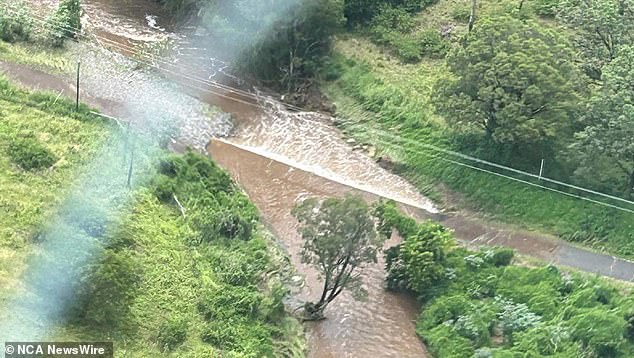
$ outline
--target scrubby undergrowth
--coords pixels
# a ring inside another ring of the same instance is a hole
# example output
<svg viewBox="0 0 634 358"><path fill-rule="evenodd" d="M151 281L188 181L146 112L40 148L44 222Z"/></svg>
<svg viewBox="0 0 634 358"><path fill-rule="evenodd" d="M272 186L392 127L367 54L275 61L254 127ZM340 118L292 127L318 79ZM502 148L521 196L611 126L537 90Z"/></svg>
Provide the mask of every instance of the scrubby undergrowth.
<svg viewBox="0 0 634 358"><path fill-rule="evenodd" d="M417 333L427 344L429 350L437 357L627 357L634 355L634 302L629 285L615 284L601 278L561 271L553 266L528 267L511 264L513 252L507 249L491 248L476 252L458 247L450 231L435 223L420 224L398 212L394 205L388 204L379 208L385 230L395 228L405 239L403 243L388 250L386 258L388 274L387 283L389 288L410 291L417 295L423 303L422 311L417 320Z"/></svg>

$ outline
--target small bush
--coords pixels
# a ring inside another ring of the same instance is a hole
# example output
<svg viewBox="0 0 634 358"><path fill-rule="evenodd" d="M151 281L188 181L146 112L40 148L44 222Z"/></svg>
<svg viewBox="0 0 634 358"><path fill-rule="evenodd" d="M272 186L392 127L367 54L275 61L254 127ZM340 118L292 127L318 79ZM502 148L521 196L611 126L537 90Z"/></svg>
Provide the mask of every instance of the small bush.
<svg viewBox="0 0 634 358"><path fill-rule="evenodd" d="M514 256L514 249L505 248L499 247L501 248L496 248L486 251L484 257L485 261L493 265L498 267L503 266L508 266L511 262Z"/></svg>
<svg viewBox="0 0 634 358"><path fill-rule="evenodd" d="M464 22L464 23L468 22L471 14L471 10L470 6L459 4L461 5L457 5L451 9L450 14L453 19L460 22Z"/></svg>
<svg viewBox="0 0 634 358"><path fill-rule="evenodd" d="M442 37L438 31L428 30L421 33L418 38L422 54L430 58L444 58L449 50L449 45Z"/></svg>
<svg viewBox="0 0 634 358"><path fill-rule="evenodd" d="M15 164L26 170L34 170L51 167L57 160L53 153L43 146L34 138L25 138L21 139L17 139L8 146L8 155Z"/></svg>
<svg viewBox="0 0 634 358"><path fill-rule="evenodd" d="M79 0L61 0L57 9L47 21L48 32L52 47L61 47L66 39L75 38L81 30L81 6Z"/></svg>
<svg viewBox="0 0 634 358"><path fill-rule="evenodd" d="M261 323L242 319L233 319L230 321L215 321L208 323L200 338L205 342L232 354L224 354L221 356L260 357L274 357L272 337L271 327Z"/></svg>
<svg viewBox="0 0 634 358"><path fill-rule="evenodd" d="M546 17L554 17L556 14L561 1L559 0L536 0L534 7L535 7L535 11L538 15Z"/></svg>
<svg viewBox="0 0 634 358"><path fill-rule="evenodd" d="M7 1L0 1L0 38L4 41L8 42L27 41L30 39L33 23L32 17L29 11L29 7L21 1L10 5L5 2Z"/></svg>
<svg viewBox="0 0 634 358"><path fill-rule="evenodd" d="M170 351L174 349L183 343L187 338L187 322L183 320L169 320L161 325L159 329L158 337L157 338L159 346L165 351Z"/></svg>

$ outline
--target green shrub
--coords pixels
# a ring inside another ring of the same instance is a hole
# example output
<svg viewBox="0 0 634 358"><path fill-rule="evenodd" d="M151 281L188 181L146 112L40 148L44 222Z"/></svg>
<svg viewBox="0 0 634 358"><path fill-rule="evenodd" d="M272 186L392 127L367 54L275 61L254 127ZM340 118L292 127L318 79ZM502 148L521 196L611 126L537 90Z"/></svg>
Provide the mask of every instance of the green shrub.
<svg viewBox="0 0 634 358"><path fill-rule="evenodd" d="M28 138L16 139L8 146L8 155L15 164L26 170L33 170L51 167L57 160L54 154L45 147L39 143L36 139L27 137Z"/></svg>
<svg viewBox="0 0 634 358"><path fill-rule="evenodd" d="M353 0L344 0L344 15L349 26L360 24L366 24L370 22L378 15L382 12L385 7L395 8L408 13L414 13L422 8L434 3L437 0Z"/></svg>
<svg viewBox="0 0 634 358"><path fill-rule="evenodd" d="M385 38L387 33L396 32L402 34L411 32L415 26L415 22L413 16L403 8L395 7L387 4L380 7L378 14L372 19L371 24L372 34L373 32L378 40Z"/></svg>
<svg viewBox="0 0 634 358"><path fill-rule="evenodd" d="M422 49L420 41L416 38L412 36L402 36L401 39L394 42L393 45L396 49L397 54L401 59L403 61L407 63L414 63L418 62L422 59L422 55L423 49Z"/></svg>
<svg viewBox="0 0 634 358"><path fill-rule="evenodd" d="M430 58L444 58L448 52L450 48L448 42L444 40L439 32L434 30L427 30L418 35L418 41L420 44L421 53L426 56Z"/></svg>
<svg viewBox="0 0 634 358"><path fill-rule="evenodd" d="M587 347L591 348L598 357L614 357L619 354L624 343L625 343L624 334L627 323L624 319L602 308L581 309L578 314L571 318L569 323L571 328L573 338L582 342Z"/></svg>
<svg viewBox="0 0 634 358"><path fill-rule="evenodd" d="M576 357L581 356L581 351L579 345L575 343L572 339L569 329L559 324L560 325L540 325L520 333L516 334L516 343L513 351L520 353L530 352L535 356L548 356L558 354L562 357ZM576 354L565 355L562 353L575 353Z"/></svg>
<svg viewBox="0 0 634 358"><path fill-rule="evenodd" d="M493 265L498 267L503 266L508 266L511 262L514 256L514 250L509 248L497 247L492 249L486 250L484 254L484 260L489 263Z"/></svg>
<svg viewBox="0 0 634 358"><path fill-rule="evenodd" d="M157 339L158 343L162 350L166 351L170 351L174 349L183 343L187 338L188 325L185 320L180 319L178 320L169 320L164 323L160 326L158 335Z"/></svg>
<svg viewBox="0 0 634 358"><path fill-rule="evenodd" d="M80 0L61 0L57 9L49 18L47 22L48 32L51 43L53 46L58 47L62 46L65 40L68 39L77 37L81 30L81 7Z"/></svg>
<svg viewBox="0 0 634 358"><path fill-rule="evenodd" d="M30 38L33 25L33 19L29 10L29 6L22 1L14 2L8 5L7 0L0 0L0 39L7 42L28 41Z"/></svg>
<svg viewBox="0 0 634 358"><path fill-rule="evenodd" d="M536 325L541 321L541 317L530 311L527 305L520 303L515 303L509 300L503 299L498 299L497 301L500 307L500 311L498 313L498 317L502 331L507 342L512 342L514 334L518 332L524 331Z"/></svg>
<svg viewBox="0 0 634 358"><path fill-rule="evenodd" d="M133 298L135 297L141 278L138 261L136 261L134 255L126 251L117 252L113 250L104 250L101 260L87 266L83 271L77 293L78 300L74 312L74 317L87 326L98 327L101 332L114 332L125 326Z"/></svg>
<svg viewBox="0 0 634 358"><path fill-rule="evenodd" d="M245 287L228 285L224 285L216 289L209 292L199 299L198 310L207 321L226 319L236 316L247 316L255 318L257 317L263 297L258 291L256 287Z"/></svg>
<svg viewBox="0 0 634 358"><path fill-rule="evenodd" d="M431 329L431 328L448 321L454 321L461 316L469 313L473 307L470 301L470 299L462 294L452 296L444 296L432 301L430 305L426 306L420 315L417 321L417 329L422 330Z"/></svg>
<svg viewBox="0 0 634 358"><path fill-rule="evenodd" d="M554 17L556 14L559 6L562 0L536 0L534 5L536 13L541 16L548 17Z"/></svg>
<svg viewBox="0 0 634 358"><path fill-rule="evenodd" d="M470 17L471 11L471 10L470 6L465 4L456 4L450 11L451 18L457 21L467 23Z"/></svg>
<svg viewBox="0 0 634 358"><path fill-rule="evenodd" d="M228 353L238 354L238 356L253 357L271 357L275 356L273 350L272 333L271 328L264 324L237 317L228 321L213 321L208 323L200 338L205 342L221 349Z"/></svg>
<svg viewBox="0 0 634 358"><path fill-rule="evenodd" d="M426 294L429 289L438 284L446 277L446 271L443 265L447 250L455 244L450 231L438 224L430 222L431 223L420 224L416 233L406 238L404 242L394 248L389 249L386 255L386 268L388 272L386 280L389 289L401 289L406 288L421 295Z"/></svg>
<svg viewBox="0 0 634 358"><path fill-rule="evenodd" d="M429 350L437 357L448 357L453 358L472 357L475 352L472 342L468 339L461 336L449 325L441 324L428 332L426 335Z"/></svg>

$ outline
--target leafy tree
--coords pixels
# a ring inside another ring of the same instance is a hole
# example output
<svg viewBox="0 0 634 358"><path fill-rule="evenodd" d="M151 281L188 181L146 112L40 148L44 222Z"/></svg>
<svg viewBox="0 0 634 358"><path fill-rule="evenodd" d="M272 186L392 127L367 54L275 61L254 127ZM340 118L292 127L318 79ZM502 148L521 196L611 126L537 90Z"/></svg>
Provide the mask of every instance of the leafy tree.
<svg viewBox="0 0 634 358"><path fill-rule="evenodd" d="M571 60L572 54L562 37L538 24L509 17L481 19L479 26L466 36L463 46L455 49L448 57L447 63L454 78L440 80L435 91L437 110L442 113L450 124L482 130L488 139L498 143L510 144L520 148L549 153L557 136L567 131L573 122L573 110L580 97L577 86L581 81Z"/></svg>
<svg viewBox="0 0 634 358"><path fill-rule="evenodd" d="M589 76L595 79L601 78L602 68L616 57L620 46L634 44L634 0L563 0L559 7L558 17L570 26L577 35L576 41L585 58L584 67Z"/></svg>
<svg viewBox="0 0 634 358"><path fill-rule="evenodd" d="M585 117L585 119L590 125L576 135L577 142L572 145L573 152L581 154L582 164L579 171L582 173L604 162L601 158L606 158L617 167L623 175L622 183L626 196L631 197L634 192L634 86L634 47L627 46L622 48L617 57L605 67L602 77L604 84L600 92L593 96L589 102Z"/></svg>
<svg viewBox="0 0 634 358"><path fill-rule="evenodd" d="M294 208L292 213L302 225L299 231L305 241L302 252L302 262L313 264L318 270L324 281L322 294L318 302L305 304L305 310L310 319L322 319L325 308L345 289L349 289L356 294L364 293L361 288L362 278L360 270L365 264L377 262L377 252L382 246L383 238L375 231L375 223L363 198L348 195L345 199L330 198L320 202L314 199L305 200Z"/></svg>
<svg viewBox="0 0 634 358"><path fill-rule="evenodd" d="M274 0L268 1L248 0L225 2L211 2L203 11L203 23L208 30L227 60L232 62L234 69L244 75L250 76L269 85L292 92L301 90L316 72L331 48L331 37L340 27L343 22L343 0L321 0L306 2L295 0Z"/></svg>
<svg viewBox="0 0 634 358"><path fill-rule="evenodd" d="M51 16L48 21L49 31L49 35L53 46L62 46L66 38L75 38L81 30L81 7L80 0L61 0L57 9Z"/></svg>

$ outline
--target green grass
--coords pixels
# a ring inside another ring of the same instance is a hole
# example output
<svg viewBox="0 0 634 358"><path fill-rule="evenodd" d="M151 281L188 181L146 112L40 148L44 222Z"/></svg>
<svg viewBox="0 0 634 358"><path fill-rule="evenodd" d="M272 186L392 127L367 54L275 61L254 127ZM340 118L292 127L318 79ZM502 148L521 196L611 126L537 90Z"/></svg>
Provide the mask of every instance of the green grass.
<svg viewBox="0 0 634 358"><path fill-rule="evenodd" d="M364 143L376 145L381 155L401 164L396 169L418 186L421 191L442 204L450 203L493 219L530 229L554 234L581 245L627 258L634 258L634 215L484 173L447 162L445 155L438 157L438 153L416 145L429 144L448 149L462 151L461 144L455 142L454 133L436 113L430 96L435 82L448 75L443 60L424 60L417 64L403 64L387 50L363 38L347 35L338 40L333 61L341 76L336 80L324 84L323 89L336 104L341 126L345 133ZM422 12L421 18L446 19L453 2L442 1Z"/></svg>
<svg viewBox="0 0 634 358"><path fill-rule="evenodd" d="M88 113L89 109L83 105L78 113L74 113L74 104L54 95L19 90L1 79L0 85L0 297L5 302L16 294L43 295L47 287L26 287L24 276L29 258L44 259L37 244L55 239L55 234L88 240L95 244L96 254L88 260L89 264L78 269L78 277L74 282L75 301L69 303L63 323L54 328L57 340L103 340L115 342L116 356L151 357L159 356L192 357L225 356L229 357L304 356L305 346L303 327L285 312L283 300L288 292L283 283L290 272L288 259L277 248L273 239L260 225L257 211L231 179L208 158L188 153L184 155L164 155L160 165L150 169L152 180L143 182L138 190L123 193L126 198L115 197L107 206L99 200L85 202L78 198L69 205L62 205L83 174L90 174L91 158L104 154L100 149L117 131L118 127L105 123ZM21 137L31 138L23 145L50 152L56 160L50 167L23 170L10 155L11 144ZM40 232L51 219L58 216L65 218L56 227ZM186 209L185 218L173 199L176 194ZM109 196L107 185L95 195ZM53 263L52 270L70 265L66 263Z"/></svg>
<svg viewBox="0 0 634 358"><path fill-rule="evenodd" d="M71 115L72 104L51 95L34 94L16 89L8 84L4 79L0 79L0 280L0 292L6 293L18 285L17 279L24 267L24 259L29 250L33 231L54 209L64 196L66 189L72 184L80 169L96 151L108 133L107 125L97 120L86 120L88 116L79 116ZM34 171L23 170L10 159L9 148L14 140L30 135L53 154L57 160L50 169L42 169ZM32 106L34 102L38 103L37 107Z"/></svg>
<svg viewBox="0 0 634 358"><path fill-rule="evenodd" d="M64 74L72 71L75 65L68 57L64 55L64 49L54 49L47 47L43 47L37 44L25 43L8 44L0 41L0 61L30 65L34 67L41 68L53 73L60 73Z"/></svg>

